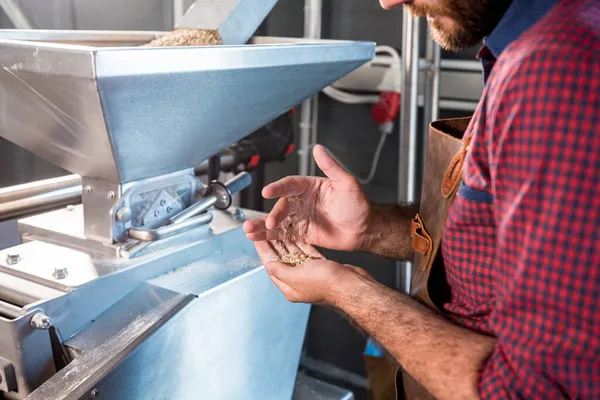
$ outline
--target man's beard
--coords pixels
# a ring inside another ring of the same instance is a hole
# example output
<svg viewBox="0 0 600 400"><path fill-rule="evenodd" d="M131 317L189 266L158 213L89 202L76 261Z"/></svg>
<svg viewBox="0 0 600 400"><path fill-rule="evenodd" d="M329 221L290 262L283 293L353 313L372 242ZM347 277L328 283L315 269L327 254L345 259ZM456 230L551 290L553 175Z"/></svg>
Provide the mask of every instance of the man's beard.
<svg viewBox="0 0 600 400"><path fill-rule="evenodd" d="M423 17L428 16L442 16L451 19L454 25L450 28L445 26L437 19L430 21L431 30L433 39L444 49L450 51L459 51L477 44L486 36L490 34L505 13L512 0L441 0L441 4L436 6L426 5L404 4L413 16Z"/></svg>

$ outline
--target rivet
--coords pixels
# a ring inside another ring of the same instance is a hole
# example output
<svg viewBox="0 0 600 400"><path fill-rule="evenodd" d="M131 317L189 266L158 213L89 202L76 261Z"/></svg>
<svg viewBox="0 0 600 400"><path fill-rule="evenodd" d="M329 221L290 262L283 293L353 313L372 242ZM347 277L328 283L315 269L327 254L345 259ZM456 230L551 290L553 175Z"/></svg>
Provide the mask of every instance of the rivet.
<svg viewBox="0 0 600 400"><path fill-rule="evenodd" d="M84 193L89 194L93 193L92 192L92 187L90 185L86 185L84 188Z"/></svg>
<svg viewBox="0 0 600 400"><path fill-rule="evenodd" d="M109 191L107 195L109 199L115 199L116 196L114 191Z"/></svg>

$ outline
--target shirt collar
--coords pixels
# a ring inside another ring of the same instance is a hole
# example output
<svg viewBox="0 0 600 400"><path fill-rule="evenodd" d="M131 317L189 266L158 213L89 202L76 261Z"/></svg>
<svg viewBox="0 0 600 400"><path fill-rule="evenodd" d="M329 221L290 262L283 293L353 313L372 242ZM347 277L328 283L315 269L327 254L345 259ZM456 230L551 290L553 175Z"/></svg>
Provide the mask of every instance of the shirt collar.
<svg viewBox="0 0 600 400"><path fill-rule="evenodd" d="M556 0L513 0L506 12L490 35L484 39L484 45L488 48L495 58L498 58L508 45L517 39L520 35L538 22L558 1Z"/></svg>

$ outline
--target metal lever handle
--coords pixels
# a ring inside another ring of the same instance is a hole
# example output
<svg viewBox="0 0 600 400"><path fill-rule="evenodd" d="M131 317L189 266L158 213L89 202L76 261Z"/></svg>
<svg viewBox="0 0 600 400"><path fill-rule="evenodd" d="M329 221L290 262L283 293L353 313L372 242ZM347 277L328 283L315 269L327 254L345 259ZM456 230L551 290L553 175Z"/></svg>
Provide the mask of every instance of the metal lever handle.
<svg viewBox="0 0 600 400"><path fill-rule="evenodd" d="M144 242L152 242L170 237L185 231L205 225L211 222L213 217L211 213L207 213L178 224L167 225L156 229L143 229L131 228L128 232L128 236L134 239Z"/></svg>
<svg viewBox="0 0 600 400"><path fill-rule="evenodd" d="M206 211L214 205L217 209L226 210L231 204L233 195L241 191L247 187L252 183L252 178L250 174L246 172L242 172L224 184L217 181L209 182L209 195L171 218L169 222L170 225L178 224Z"/></svg>

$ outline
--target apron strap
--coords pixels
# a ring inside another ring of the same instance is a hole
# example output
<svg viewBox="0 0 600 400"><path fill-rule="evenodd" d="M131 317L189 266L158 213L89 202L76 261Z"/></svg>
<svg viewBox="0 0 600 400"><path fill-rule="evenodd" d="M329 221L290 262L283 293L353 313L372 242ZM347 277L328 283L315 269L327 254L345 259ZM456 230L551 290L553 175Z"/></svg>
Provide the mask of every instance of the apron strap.
<svg viewBox="0 0 600 400"><path fill-rule="evenodd" d="M429 258L431 257L433 246L433 241L431 237L426 230L419 214L417 214L411 223L411 228L412 246L414 250L420 253L425 257L425 261L423 264L423 270L427 269L429 265Z"/></svg>

